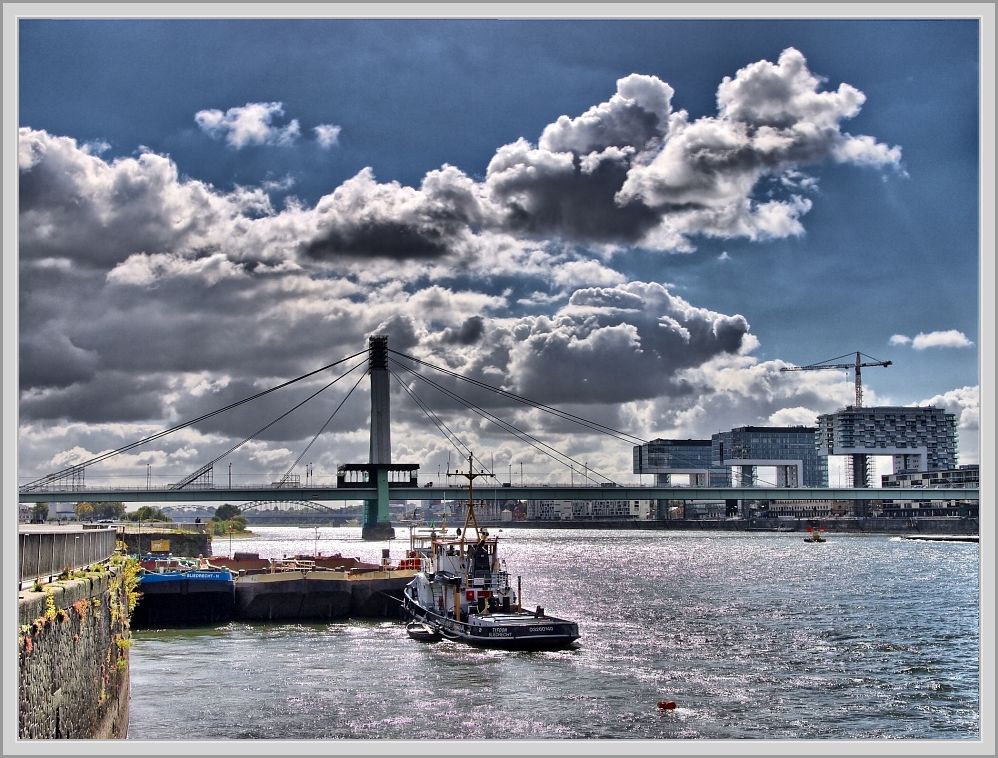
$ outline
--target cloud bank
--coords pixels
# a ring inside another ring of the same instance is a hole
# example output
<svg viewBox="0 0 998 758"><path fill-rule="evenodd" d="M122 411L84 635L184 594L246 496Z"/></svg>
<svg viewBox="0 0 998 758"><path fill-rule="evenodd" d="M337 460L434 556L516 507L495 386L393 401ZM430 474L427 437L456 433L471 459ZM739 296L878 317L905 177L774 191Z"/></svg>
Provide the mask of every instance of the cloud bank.
<svg viewBox="0 0 998 758"><path fill-rule="evenodd" d="M847 83L827 92L800 52L790 48L774 63L759 60L720 82L716 114L694 119L673 105L678 93L659 77L633 73L620 79L607 99L574 116L559 116L533 141L527 136L498 147L477 179L449 164L428 172L416 187L379 179L368 166L309 206L292 197L276 208L265 186L222 189L182 174L170 158L147 151L114 160L72 138L26 127L19 129L20 339L22 450L26 468L43 473L66 461L67 449L80 458L137 438L151 424L174 423L361 349L371 333L388 333L394 348L537 400L584 409L584 415L643 434L706 434L738 424L799 421L848 401L848 390L822 376L779 374L780 361L761 362L751 355L759 343L745 315L699 307L662 282L632 281L613 265L616 251L637 248L649 254L692 251L700 237L764 240L802 234L816 179L805 172L833 162L900 171L901 149L843 131L843 123L858 114L865 97ZM291 146L302 138L297 118L286 122L280 101L199 111L195 121L205 133L235 149L264 145ZM145 454L160 466L191 467L260 425L261 414L202 423L155 453L137 453L121 465L141 465ZM448 451L396 383L397 420L405 430L396 456L439 462ZM535 460L438 392L423 386L419 391L442 407L454 430L490 444L501 461ZM319 458L328 467L366 454L365 387ZM588 450L594 462L627 471L630 449L612 452L519 409L518 418L543 424L565 444ZM317 414L290 418L267 433L281 451L311 436ZM322 149L335 146L340 127L322 123L311 130ZM277 467L279 458L251 444L242 453ZM474 393L474 401L500 408L509 401Z"/></svg>

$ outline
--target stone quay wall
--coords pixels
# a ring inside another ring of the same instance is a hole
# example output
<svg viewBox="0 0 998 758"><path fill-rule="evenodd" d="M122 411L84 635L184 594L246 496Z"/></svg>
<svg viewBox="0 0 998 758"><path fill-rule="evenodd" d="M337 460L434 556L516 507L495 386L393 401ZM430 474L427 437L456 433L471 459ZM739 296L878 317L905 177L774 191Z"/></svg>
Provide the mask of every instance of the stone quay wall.
<svg viewBox="0 0 998 758"><path fill-rule="evenodd" d="M61 580L21 592L19 598L18 662L19 739L123 739L127 734L129 697L128 649L130 645L127 566L119 565L94 571L79 571Z"/></svg>
<svg viewBox="0 0 998 758"><path fill-rule="evenodd" d="M118 535L119 539L125 542L127 552L141 556L151 552L169 552L175 556L186 557L196 557L201 554L206 557L211 555L211 536L205 533L181 532L164 530L160 532L134 531L126 531ZM168 543L168 549L164 551L154 551L152 547L160 547L164 543Z"/></svg>

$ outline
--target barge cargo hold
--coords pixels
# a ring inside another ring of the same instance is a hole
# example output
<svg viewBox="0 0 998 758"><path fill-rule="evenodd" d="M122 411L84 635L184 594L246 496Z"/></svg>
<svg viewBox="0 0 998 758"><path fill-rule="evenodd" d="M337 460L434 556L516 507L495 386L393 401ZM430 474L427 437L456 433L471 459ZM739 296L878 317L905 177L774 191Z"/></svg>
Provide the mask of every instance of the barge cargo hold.
<svg viewBox="0 0 998 758"><path fill-rule="evenodd" d="M140 576L138 587L141 597L134 610L130 625L136 629L186 624L212 624L229 622L234 616L234 576L229 570L215 567L199 567L175 559L142 561L143 570Z"/></svg>
<svg viewBox="0 0 998 758"><path fill-rule="evenodd" d="M329 560L338 565L353 565L348 569L319 568L312 559L270 560L253 555L237 559L212 558L211 562L227 565L162 572L146 571L139 588L143 594L135 610L136 628L162 627L180 624L210 624L238 620L295 621L342 619L352 617L401 619L402 592L405 586L416 574L415 570L361 563L355 559ZM193 560L169 558L173 562L184 565L197 565Z"/></svg>

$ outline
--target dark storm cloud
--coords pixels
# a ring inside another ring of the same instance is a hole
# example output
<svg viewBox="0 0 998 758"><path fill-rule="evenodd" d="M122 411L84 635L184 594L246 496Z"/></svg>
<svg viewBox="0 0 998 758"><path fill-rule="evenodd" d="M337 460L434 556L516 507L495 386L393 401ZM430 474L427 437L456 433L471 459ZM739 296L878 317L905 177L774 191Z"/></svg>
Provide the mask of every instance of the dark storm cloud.
<svg viewBox="0 0 998 758"><path fill-rule="evenodd" d="M639 202L616 203L615 197L626 179L630 166L629 154L613 149L584 159L569 153L545 153L522 141L501 148L489 166L487 185L498 208L498 225L505 230L534 237L560 237L568 240L584 242L635 243L660 222L660 214Z"/></svg>
<svg viewBox="0 0 998 758"><path fill-rule="evenodd" d="M403 259L437 258L453 252L471 225L477 223L481 214L473 182L454 167L446 166L425 176L419 190L394 183L377 184L371 169L366 169L320 200L315 209L316 225L314 235L303 241L302 252L311 258L329 260L345 257Z"/></svg>
<svg viewBox="0 0 998 758"><path fill-rule="evenodd" d="M482 338L484 331L484 319L479 316L473 316L464 321L459 328L455 329L451 328L445 330L441 336L442 341L453 344L466 345L471 345L477 342Z"/></svg>
<svg viewBox="0 0 998 758"><path fill-rule="evenodd" d="M682 369L702 364L721 354L735 353L744 348L750 326L742 316L728 316L690 305L661 285L634 282L611 288L592 288L574 293L569 305L553 317L525 317L512 330L514 342L509 363L519 393L548 403L560 397L570 397L579 402L622 402L656 397L668 391L667 383Z"/></svg>
<svg viewBox="0 0 998 758"><path fill-rule="evenodd" d="M176 165L167 157L145 152L136 158L121 158L110 164L82 148L72 139L23 128L19 130L19 228L21 258L69 257L78 266L96 266L108 268L133 252L171 250L204 237L225 212L228 203L208 186L196 181L180 181Z"/></svg>
<svg viewBox="0 0 998 758"><path fill-rule="evenodd" d="M64 387L93 379L96 375L100 361L96 351L82 349L74 344L66 334L56 328L53 323L40 330L27 333L20 342L19 363L22 368L20 375L20 383L22 387Z"/></svg>
<svg viewBox="0 0 998 758"><path fill-rule="evenodd" d="M350 367L352 362L342 369L332 369L320 375L321 381L309 380L277 391L197 423L192 427L203 434L216 434L238 441L255 434L265 427L270 426L253 439L291 444L314 436L354 385L363 376L364 366L311 398L307 399ZM172 410L178 420L195 419L276 385L239 379L226 384L206 387L197 395L186 393L179 397ZM346 433L367 427L370 403L367 380L363 379L338 412L324 434L333 435ZM304 401L304 405L291 412L294 407ZM289 416L274 421L289 411Z"/></svg>
<svg viewBox="0 0 998 758"><path fill-rule="evenodd" d="M370 221L352 224L347 228L330 228L320 231L320 236L309 241L303 248L304 254L315 259L334 259L338 257L384 257L397 259L418 258L434 258L446 255L450 249L450 237L444 230L430 226L418 228L396 220Z"/></svg>
<svg viewBox="0 0 998 758"><path fill-rule="evenodd" d="M163 417L165 412L164 395L169 387L162 377L146 377L115 371L99 371L90 381L59 387L22 391L20 398L20 413L25 420L52 419L87 422L104 422L137 421Z"/></svg>

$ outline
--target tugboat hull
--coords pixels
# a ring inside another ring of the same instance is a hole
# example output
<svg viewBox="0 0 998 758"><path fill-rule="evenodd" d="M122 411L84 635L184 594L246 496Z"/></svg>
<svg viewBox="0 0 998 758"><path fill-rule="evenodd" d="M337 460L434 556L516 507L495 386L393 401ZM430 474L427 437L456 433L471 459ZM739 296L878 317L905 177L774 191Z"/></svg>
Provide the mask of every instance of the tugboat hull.
<svg viewBox="0 0 998 758"><path fill-rule="evenodd" d="M543 615L539 616L528 612L499 613L492 615L478 616L472 615L466 623L442 616L419 605L407 591L404 595L403 609L414 621L428 626L446 639L481 647L514 650L548 650L561 649L571 646L580 636L576 622Z"/></svg>

